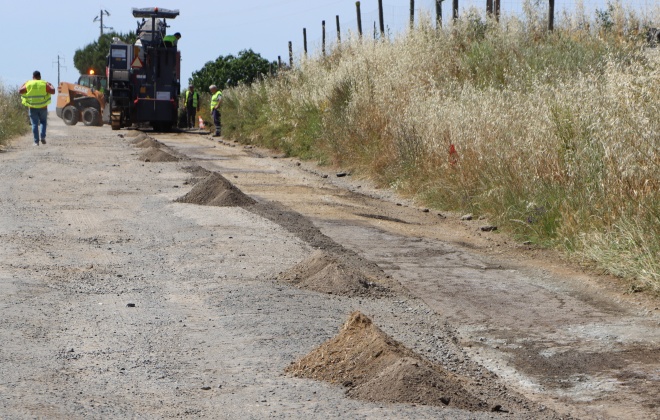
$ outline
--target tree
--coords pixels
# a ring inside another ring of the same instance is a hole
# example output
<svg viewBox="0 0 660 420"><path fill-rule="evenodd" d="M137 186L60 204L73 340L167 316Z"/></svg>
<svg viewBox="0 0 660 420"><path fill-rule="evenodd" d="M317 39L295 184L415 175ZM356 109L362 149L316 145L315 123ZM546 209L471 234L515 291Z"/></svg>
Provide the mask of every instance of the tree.
<svg viewBox="0 0 660 420"><path fill-rule="evenodd" d="M75 50L73 61L76 68L80 74L88 74L90 70L94 70L95 74L105 74L105 69L107 65L107 56L110 50L110 46L114 37L118 38L124 42L131 44L135 43L136 37L134 33L123 34L114 32L100 35L97 41L87 45L81 49Z"/></svg>
<svg viewBox="0 0 660 420"><path fill-rule="evenodd" d="M276 68L276 62L271 63L250 49L240 51L236 57L232 55L224 56L220 56L214 61L210 61L205 64L203 68L192 73L192 77L189 81L199 91L206 91L210 85L215 84L221 90L227 87L232 87L242 83L249 85L263 75L268 74L272 68Z"/></svg>

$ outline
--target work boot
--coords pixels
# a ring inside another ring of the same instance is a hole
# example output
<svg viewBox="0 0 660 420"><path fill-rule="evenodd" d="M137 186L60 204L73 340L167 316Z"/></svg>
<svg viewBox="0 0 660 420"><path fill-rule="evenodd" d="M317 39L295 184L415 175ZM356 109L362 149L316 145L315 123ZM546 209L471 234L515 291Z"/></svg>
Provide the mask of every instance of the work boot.
<svg viewBox="0 0 660 420"><path fill-rule="evenodd" d="M46 139L44 138L41 139L41 144L45 144L44 145L46 144Z"/></svg>

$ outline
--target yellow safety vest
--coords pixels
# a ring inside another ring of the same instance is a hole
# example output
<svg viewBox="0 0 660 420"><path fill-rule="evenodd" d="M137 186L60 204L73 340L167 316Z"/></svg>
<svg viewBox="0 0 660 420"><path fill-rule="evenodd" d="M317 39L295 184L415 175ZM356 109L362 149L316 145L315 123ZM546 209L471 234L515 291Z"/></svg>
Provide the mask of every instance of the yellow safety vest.
<svg viewBox="0 0 660 420"><path fill-rule="evenodd" d="M164 37L163 36L163 41L166 42L170 42L173 46L177 46L178 39L173 35L168 35Z"/></svg>
<svg viewBox="0 0 660 420"><path fill-rule="evenodd" d="M193 92L193 99L192 104L193 108L197 108L198 106L198 100L199 96L198 92ZM187 107L190 90L186 90L185 95L185 104Z"/></svg>
<svg viewBox="0 0 660 420"><path fill-rule="evenodd" d="M48 106L51 102L51 95L47 91L47 82L42 80L29 80L25 85L27 92L22 95L22 104L27 107L32 108L43 108Z"/></svg>
<svg viewBox="0 0 660 420"><path fill-rule="evenodd" d="M211 110L215 109L215 108L220 101L222 96L222 92L219 90L212 96L211 100L211 104L210 106Z"/></svg>

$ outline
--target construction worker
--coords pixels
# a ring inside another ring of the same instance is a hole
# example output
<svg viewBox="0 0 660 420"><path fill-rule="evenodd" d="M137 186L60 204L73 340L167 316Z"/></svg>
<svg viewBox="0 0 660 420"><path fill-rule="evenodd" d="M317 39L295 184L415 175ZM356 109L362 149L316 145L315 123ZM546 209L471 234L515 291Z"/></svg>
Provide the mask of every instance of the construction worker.
<svg viewBox="0 0 660 420"><path fill-rule="evenodd" d="M221 114L220 110L222 102L222 92L218 89L216 85L210 85L209 89L211 93L211 102L210 106L212 114L215 127L215 132L214 137L219 137L221 134Z"/></svg>
<svg viewBox="0 0 660 420"><path fill-rule="evenodd" d="M199 93L194 91L194 87L191 83L188 89L185 93L185 104L187 119L187 126L190 130L195 127L195 120L196 114L199 110L200 104L199 97Z"/></svg>
<svg viewBox="0 0 660 420"><path fill-rule="evenodd" d="M181 33L177 32L173 35L168 35L162 38L165 44L165 46L169 47L173 46L176 47L179 39L181 38Z"/></svg>
<svg viewBox="0 0 660 420"><path fill-rule="evenodd" d="M34 146L39 146L39 140L42 144L46 144L47 117L48 113L47 107L51 102L51 95L55 93L55 89L51 83L41 80L41 75L39 71L33 71L33 78L22 85L19 89L22 99L22 104L28 108L28 113L32 127L34 142ZM41 137L39 134L39 124L41 124Z"/></svg>

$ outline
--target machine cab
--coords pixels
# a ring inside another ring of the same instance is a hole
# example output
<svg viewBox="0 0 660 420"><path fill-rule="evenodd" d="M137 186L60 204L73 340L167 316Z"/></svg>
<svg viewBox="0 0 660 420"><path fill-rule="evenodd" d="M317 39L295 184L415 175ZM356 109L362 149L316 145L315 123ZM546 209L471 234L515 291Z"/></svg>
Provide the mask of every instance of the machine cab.
<svg viewBox="0 0 660 420"><path fill-rule="evenodd" d="M107 79L103 76L95 75L92 69L89 74L81 75L78 81L78 85L87 87L92 89L97 90L103 93L107 91Z"/></svg>

